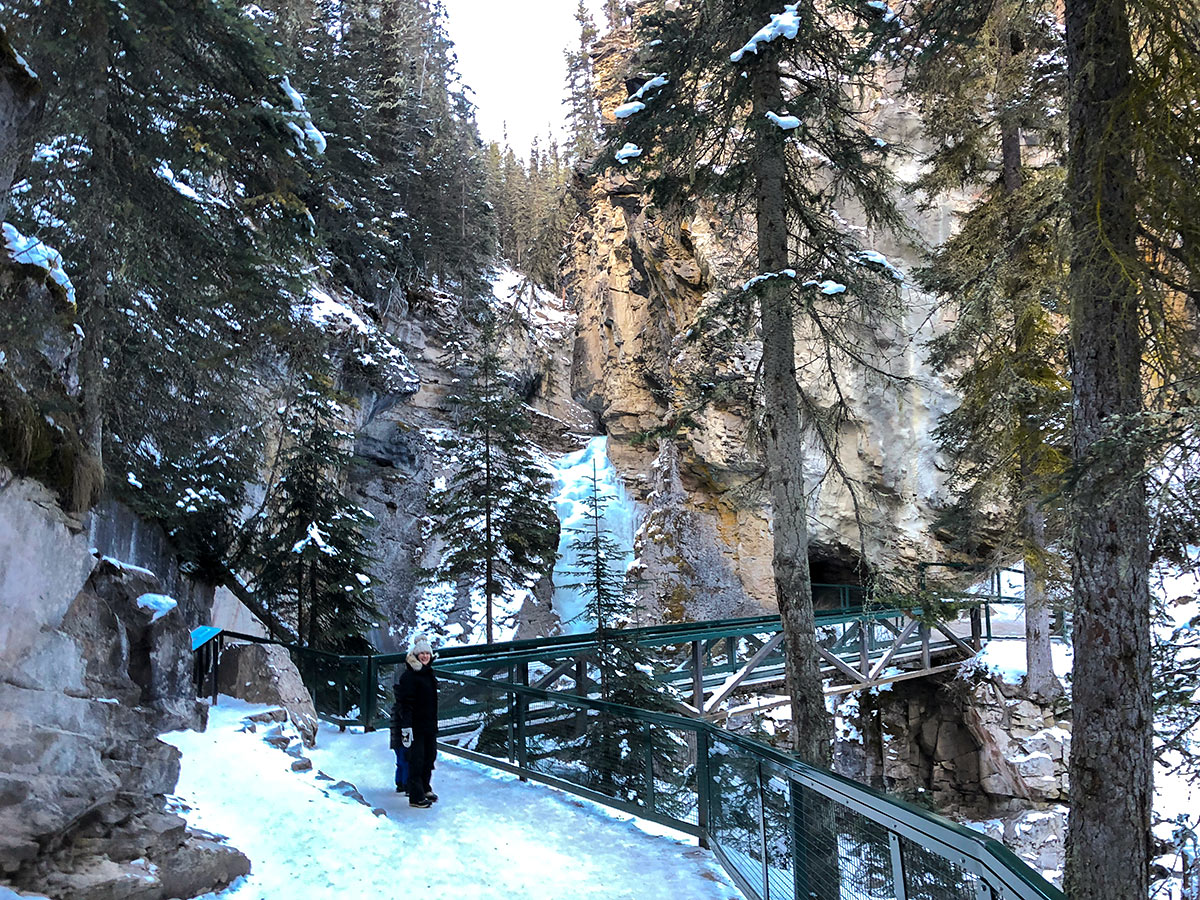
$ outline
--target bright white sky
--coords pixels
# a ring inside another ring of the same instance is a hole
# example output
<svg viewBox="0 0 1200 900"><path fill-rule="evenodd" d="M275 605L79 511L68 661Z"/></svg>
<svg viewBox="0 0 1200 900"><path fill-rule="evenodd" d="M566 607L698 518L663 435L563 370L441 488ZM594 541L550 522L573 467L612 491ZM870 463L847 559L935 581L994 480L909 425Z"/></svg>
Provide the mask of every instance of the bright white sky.
<svg viewBox="0 0 1200 900"><path fill-rule="evenodd" d="M465 83L473 89L479 127L484 141L502 141L506 122L509 143L521 157L526 157L534 136L542 143L550 129L561 134L564 112L565 49L578 43L578 26L574 19L575 1L566 0L445 0L449 33L456 46L460 72ZM603 30L602 0L586 0L599 27Z"/></svg>

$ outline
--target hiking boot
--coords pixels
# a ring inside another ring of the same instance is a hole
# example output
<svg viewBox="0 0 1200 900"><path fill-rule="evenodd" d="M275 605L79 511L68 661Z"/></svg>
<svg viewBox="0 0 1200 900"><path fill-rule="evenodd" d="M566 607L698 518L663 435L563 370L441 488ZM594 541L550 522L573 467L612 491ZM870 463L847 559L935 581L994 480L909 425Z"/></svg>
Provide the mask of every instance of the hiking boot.
<svg viewBox="0 0 1200 900"><path fill-rule="evenodd" d="M425 794L427 800L431 802L436 802L438 799L438 795L430 791Z"/></svg>
<svg viewBox="0 0 1200 900"><path fill-rule="evenodd" d="M399 794L407 794L407 788L401 785L397 785L395 788L395 792Z"/></svg>
<svg viewBox="0 0 1200 900"><path fill-rule="evenodd" d="M409 806L415 808L430 808L432 805L432 801L427 798L419 800L412 799L410 797Z"/></svg>

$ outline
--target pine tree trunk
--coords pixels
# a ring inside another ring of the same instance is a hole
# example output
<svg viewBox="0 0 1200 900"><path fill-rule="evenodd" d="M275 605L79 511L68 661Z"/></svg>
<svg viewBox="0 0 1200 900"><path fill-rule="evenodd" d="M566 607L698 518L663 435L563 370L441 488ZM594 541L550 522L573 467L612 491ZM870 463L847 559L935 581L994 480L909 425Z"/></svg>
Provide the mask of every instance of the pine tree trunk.
<svg viewBox="0 0 1200 900"><path fill-rule="evenodd" d="M1071 800L1064 888L1072 899L1141 898L1148 896L1153 712L1151 701L1148 521L1140 451L1123 440L1101 443L1141 407L1141 347L1137 288L1128 271L1136 263L1134 187L1136 174L1126 139L1132 127L1130 112L1132 58L1128 20L1123 0L1066 0L1070 120L1067 200L1073 233L1069 283L1073 384L1073 460L1083 471L1072 498L1074 624L1073 733L1070 762Z"/></svg>
<svg viewBox="0 0 1200 900"><path fill-rule="evenodd" d="M16 58L5 54L0 63L0 221L6 220L10 201L9 192L18 166L28 159L32 149L34 130L41 116L42 96L41 84L16 63ZM0 43L8 44L4 28L0 24Z"/></svg>
<svg viewBox="0 0 1200 900"><path fill-rule="evenodd" d="M1046 592L1046 580L1040 560L1032 560L1028 553L1024 565L1026 653L1027 671L1025 685L1026 691L1030 696L1048 700L1062 695L1062 687L1053 670L1051 631L1051 612ZM1035 499L1025 501L1023 513L1025 535L1034 553L1045 555L1045 528L1044 515Z"/></svg>
<svg viewBox="0 0 1200 900"><path fill-rule="evenodd" d="M786 678L791 700L794 746L799 759L827 768L832 762L833 723L826 708L817 650L808 554L807 509L803 470L804 439L795 369L794 327L791 296L794 280L778 276L760 284L762 321L765 416L763 426L764 449L772 503L774 544L773 563L777 597L784 632ZM753 66L754 92L753 127L762 127L759 149L754 161L758 260L760 272L779 272L789 266L786 214L784 132L772 128L765 117L766 111L784 108L778 71L770 59Z"/></svg>
<svg viewBox="0 0 1200 900"><path fill-rule="evenodd" d="M103 471L105 371L104 357L106 340L111 224L103 213L94 212L86 223L86 264L80 301L84 332L80 357L80 377L83 402L83 439L88 450ZM89 163L92 175L90 182L95 190L102 190L103 174L110 164L111 144L109 137L109 27L105 5L97 2L91 9L86 21L85 41L86 51L92 55L90 112L88 142L91 152ZM99 210L99 204L93 203L92 210Z"/></svg>
<svg viewBox="0 0 1200 900"><path fill-rule="evenodd" d="M1025 497L1021 514L1020 534L1024 553L1026 672L1025 689L1031 696L1049 699L1061 694L1062 688L1053 671L1051 644L1050 617L1041 562L1045 557L1045 518L1036 499L1030 499L1036 490L1029 443L1040 438L1033 438L1028 409L1020 413L1025 447L1019 463L1019 495ZM1014 195L1024 184L1023 160L1020 123L1009 116L1001 120L1002 183L1005 196ZM1029 296L1028 286L1015 279L1008 289L1014 313L1015 354L1021 361L1032 355L1031 342L1033 337L1021 322L1021 305L1040 301ZM1025 44L1017 31L1006 28L1007 37L1003 51L1010 58L1018 55ZM1002 82L998 90L1001 96L1010 96L1017 90L1015 86ZM1015 227L1010 224L1008 237L1011 245L1018 241ZM1016 251L1025 255L1027 249L1023 247ZM1009 70L1011 66L1001 66L1003 72Z"/></svg>

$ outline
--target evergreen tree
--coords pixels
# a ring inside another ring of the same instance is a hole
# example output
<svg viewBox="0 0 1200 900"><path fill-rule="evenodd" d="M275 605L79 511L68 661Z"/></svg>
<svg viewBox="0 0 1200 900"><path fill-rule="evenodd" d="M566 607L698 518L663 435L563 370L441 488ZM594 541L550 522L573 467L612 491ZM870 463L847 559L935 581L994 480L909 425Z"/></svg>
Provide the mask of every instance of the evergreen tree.
<svg viewBox="0 0 1200 900"><path fill-rule="evenodd" d="M1167 444L1195 434L1198 369L1194 325L1200 258L1197 242L1200 201L1190 187L1200 175L1194 150L1200 129L1200 76L1195 49L1200 32L1200 5L1195 2L1127 4L1121 0L1067 0L1065 7L1069 94L1069 143L1066 203L1071 229L1068 288L1073 389L1071 513L1074 605L1073 730L1070 765L1072 792L1064 886L1069 896L1146 896L1149 886L1154 716L1151 697L1150 520L1146 473L1149 464L1189 446Z"/></svg>
<svg viewBox="0 0 1200 900"><path fill-rule="evenodd" d="M567 68L566 87L567 122L568 136L566 149L568 157L575 163L590 161L597 151L600 120L591 61L591 52L597 38L597 31L594 21L583 0L579 0L575 13L575 19L579 26L579 42L577 47L567 49L564 53Z"/></svg>
<svg viewBox="0 0 1200 900"><path fill-rule="evenodd" d="M797 754L808 763L830 765L833 724L825 708L814 628L803 466L806 428L829 439L828 423L815 414L820 407L801 396L796 379L795 313L798 308L815 338L812 364L817 367L837 357L860 363L872 358L868 323L884 317L887 278L876 254L863 253L836 209L853 198L871 227L898 227L883 160L887 150L860 127L852 98L864 84L875 51L874 29L887 27L877 9L855 3L791 3L781 14L775 2L723 2L682 2L675 9L662 8L641 19L651 72L620 113L624 118L613 145L628 143L620 158L645 172L659 203L668 208L701 195L719 201L734 215L744 205L753 211L758 277L734 295L758 300L763 347L763 417L761 435L774 518L774 572L785 637L787 676ZM836 371L826 373L837 384Z"/></svg>
<svg viewBox="0 0 1200 900"><path fill-rule="evenodd" d="M273 612L294 621L301 644L331 652L357 654L372 649L366 635L379 617L366 571L370 564L364 530L369 527L372 516L345 496L341 483L352 456L353 435L344 428L343 398L336 393L329 378L309 374L291 402L281 409L281 446L277 466L280 474L265 507L268 530L256 547L256 556L263 561L255 581L256 592Z"/></svg>
<svg viewBox="0 0 1200 900"><path fill-rule="evenodd" d="M953 325L930 343L933 370L949 375L963 402L940 421L936 436L953 461L955 478L966 489L953 510L955 532L972 538L986 528L978 510L1000 495L1017 515L1006 523L1000 553L1018 552L1024 560L1027 667L1026 688L1031 695L1054 696L1062 691L1052 668L1047 578L1057 556L1047 549L1066 529L1060 509L1050 507L1065 471L1069 406L1065 353L1065 223L1062 212L1061 124L1065 90L1061 36L1053 3L997 2L970 39L920 55L907 85L919 97L927 136L934 145L919 186L932 197L986 180L985 191L973 209L961 219L961 229L936 252L920 280L954 307ZM999 176L989 177L989 165L1001 160Z"/></svg>
<svg viewBox="0 0 1200 900"><path fill-rule="evenodd" d="M577 580L562 586L578 590L586 598L582 616L594 623L601 645L605 642L610 629L621 627L621 620L627 618L634 608L634 600L626 590L624 573L615 570L614 563L621 559L622 550L604 525L604 511L607 504L599 491L597 464L593 459L593 472L590 478L590 491L584 499L584 524L576 529L575 547L578 563L566 573Z"/></svg>
<svg viewBox="0 0 1200 900"><path fill-rule="evenodd" d="M689 795L686 786L689 778L687 741L682 735L659 725L648 725L644 719L623 716L615 711L603 710L591 718L580 749L580 758L592 776L592 788L626 802L648 802L648 789L654 790L656 807L682 815ZM597 662L602 678L602 699L614 704L646 711L678 714L682 705L670 688L653 678L654 659L633 642L612 633L599 644ZM653 776L653 785L648 784L648 763Z"/></svg>
<svg viewBox="0 0 1200 900"><path fill-rule="evenodd" d="M488 309L462 369L463 390L450 398L456 417L456 431L439 443L454 467L430 499L430 510L435 518L433 534L447 542L443 560L428 577L484 595L487 643L494 642L497 597L529 589L553 569L558 539L558 523L550 501L550 479L531 454L525 408L502 369L494 312Z"/></svg>
<svg viewBox="0 0 1200 900"><path fill-rule="evenodd" d="M569 172L552 136L546 152L541 151L535 140L528 163L522 161L510 147L492 143L486 152L485 163L487 190L496 213L501 257L538 284L555 291L561 290L559 270L568 228L579 210L578 200L568 188Z"/></svg>
<svg viewBox="0 0 1200 900"><path fill-rule="evenodd" d="M269 348L287 344L295 296L293 275L310 252L311 224L301 198L319 137L305 110L295 108L263 35L234 3L76 0L47 4L24 0L10 6L10 25L45 82L48 102L37 136L37 152L17 195L13 215L21 227L60 248L74 277L83 336L80 362L83 434L89 448L138 509L161 518L176 533L190 529L187 510L199 496L227 522L241 503L241 485L252 479L260 434L255 427L253 362ZM198 542L227 530L204 517Z"/></svg>
<svg viewBox="0 0 1200 900"><path fill-rule="evenodd" d="M610 30L615 30L620 28L627 23L629 17L628 13L629 3L625 0L604 0L604 10L606 19Z"/></svg>

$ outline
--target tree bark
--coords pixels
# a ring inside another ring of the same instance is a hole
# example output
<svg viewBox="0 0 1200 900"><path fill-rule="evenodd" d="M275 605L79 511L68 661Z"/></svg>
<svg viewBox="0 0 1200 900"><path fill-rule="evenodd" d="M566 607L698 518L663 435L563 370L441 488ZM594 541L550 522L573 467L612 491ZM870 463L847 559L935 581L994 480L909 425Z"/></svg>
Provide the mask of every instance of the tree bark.
<svg viewBox="0 0 1200 900"><path fill-rule="evenodd" d="M83 438L89 452L103 469L105 353L112 225L103 214L94 214L86 224L86 270L79 296L84 332L80 357L80 377L84 409ZM105 173L111 162L111 145L108 122L110 49L109 26L106 9L102 3L94 3L90 11L84 33L84 52L92 56L88 140L91 153L89 164L93 190L102 190Z"/></svg>
<svg viewBox="0 0 1200 900"><path fill-rule="evenodd" d="M1049 700L1062 694L1062 687L1054 674L1051 647L1050 612L1047 602L1043 559L1046 555L1045 517L1036 498L1032 457L1034 442L1043 440L1040 435L1035 438L1032 411L1027 406L1018 412L1017 426L1022 436L1017 491L1022 506L1019 530L1024 558L1026 666L1025 690L1031 696ZM1003 192L1010 198L1025 184L1020 123L1010 114L1000 119ZM1022 312L1026 304L1041 303L1037 297L1030 297L1025 278L1014 278L1008 289L1014 320L1014 353L1022 363L1034 354L1033 343L1036 337ZM1007 23L1003 52L1011 59L1023 52L1025 45L1024 38ZM998 91L1003 96L1012 96L1019 88L1003 78ZM1008 243L1015 245L1018 237L1015 224L1008 224ZM1012 64L1001 64L1001 72L1010 71ZM1017 252L1028 257L1028 248L1020 247Z"/></svg>
<svg viewBox="0 0 1200 900"><path fill-rule="evenodd" d="M1073 690L1074 727L1070 761L1071 799L1064 889L1074 899L1147 897L1149 886L1149 840L1152 775L1152 730L1148 524L1141 452L1127 440L1114 440L1122 423L1142 408L1138 289L1129 273L1135 262L1135 169L1126 139L1133 126L1130 113L1133 63L1128 18L1123 0L1065 0L1070 114L1067 200L1073 234L1069 283L1073 385L1072 457L1081 474L1071 497L1075 647Z"/></svg>
<svg viewBox="0 0 1200 900"><path fill-rule="evenodd" d="M763 340L764 401L763 441L773 516L773 565L777 597L784 634L786 680L791 701L794 750L804 762L828 768L832 763L833 722L826 708L815 635L815 622L808 555L807 504L803 470L804 440L796 376L792 294L796 282L781 275L759 284ZM777 65L768 57L753 67L754 108L751 127L759 128L760 142L754 161L757 254L760 273L781 272L789 263L786 208L784 133L769 124L765 112L784 108Z"/></svg>
<svg viewBox="0 0 1200 900"><path fill-rule="evenodd" d="M40 82L19 64L2 25L0 25L0 221L6 220L9 207L9 192L19 165L30 156L34 128L41 116L42 92Z"/></svg>
<svg viewBox="0 0 1200 900"><path fill-rule="evenodd" d="M1032 553L1027 553L1023 568L1025 600L1026 668L1025 690L1030 695L1047 701L1061 696L1063 689L1054 672L1053 666L1051 632L1051 612L1046 592L1046 579L1042 560L1032 558L1034 553L1045 554L1045 520L1037 500L1030 499L1025 502L1023 512L1023 529Z"/></svg>

